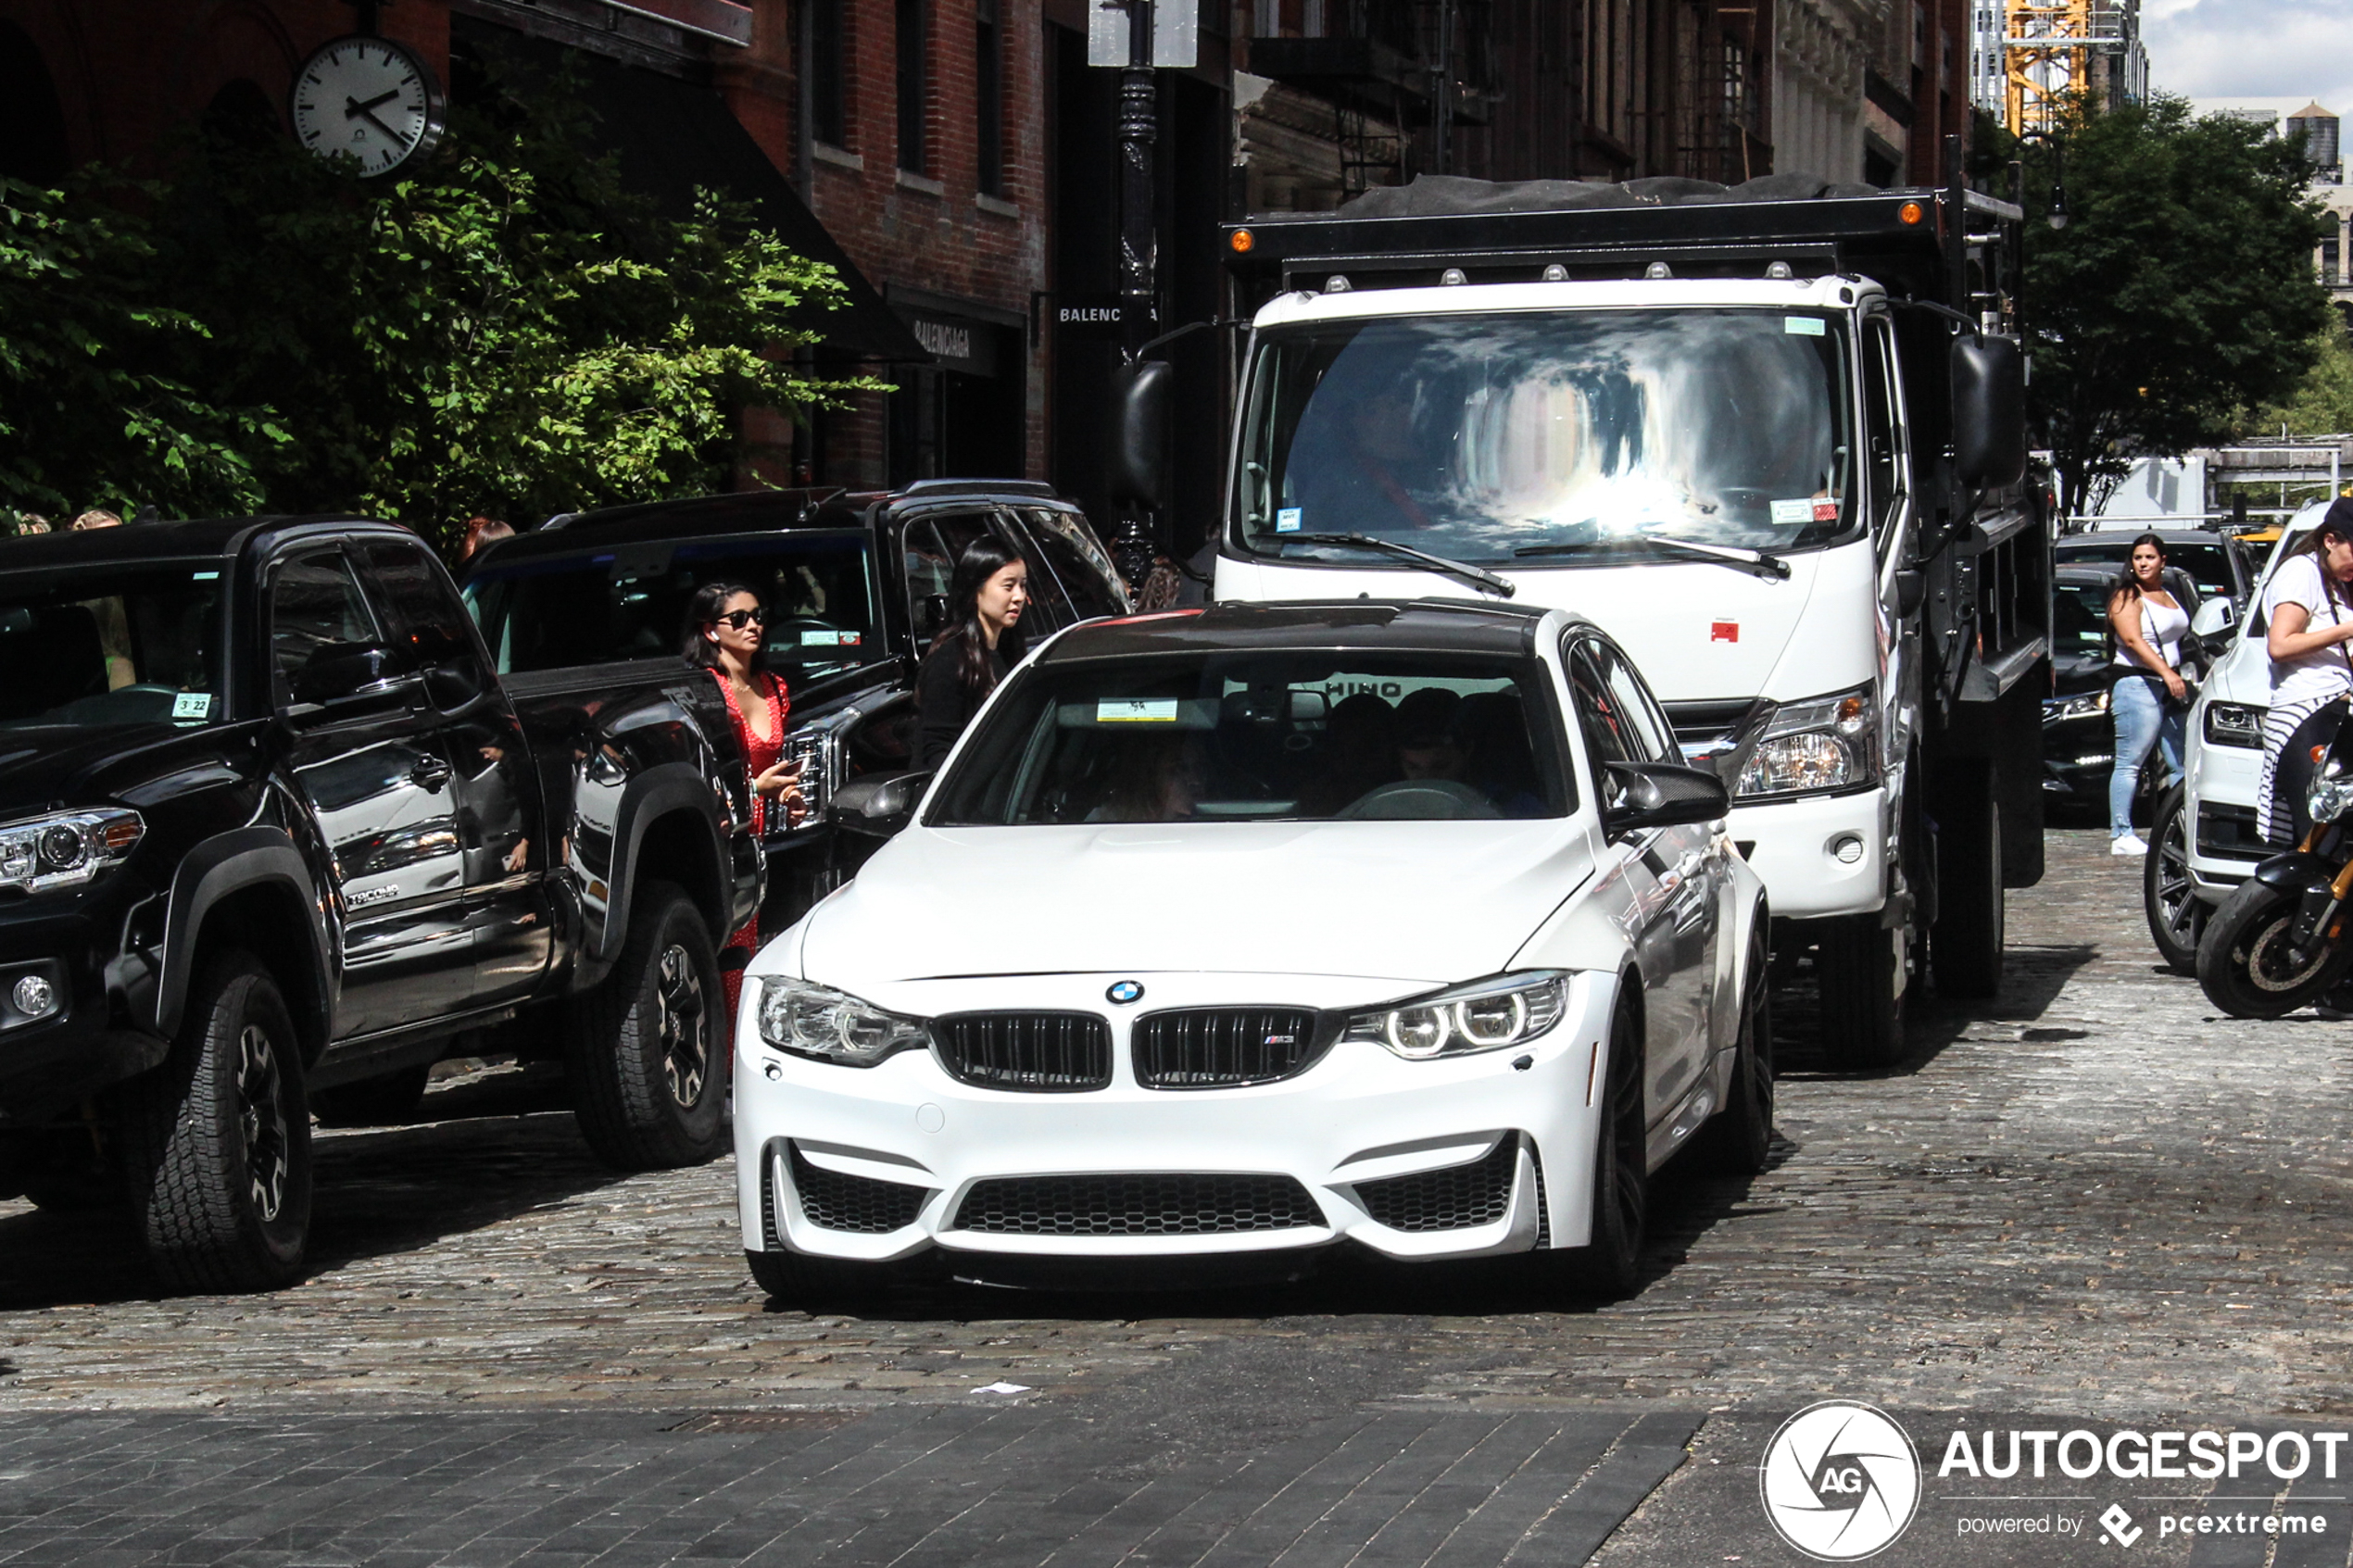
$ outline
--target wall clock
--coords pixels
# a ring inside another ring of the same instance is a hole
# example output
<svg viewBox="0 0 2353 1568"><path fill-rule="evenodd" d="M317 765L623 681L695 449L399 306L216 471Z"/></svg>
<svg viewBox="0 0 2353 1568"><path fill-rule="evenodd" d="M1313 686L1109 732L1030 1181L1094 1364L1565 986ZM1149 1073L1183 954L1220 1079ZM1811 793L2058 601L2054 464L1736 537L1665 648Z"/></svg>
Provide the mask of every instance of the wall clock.
<svg viewBox="0 0 2353 1568"><path fill-rule="evenodd" d="M382 176L422 158L438 141L443 130L445 104L440 87L426 64L404 46L374 36L346 36L324 44L298 69L291 95L292 119L300 144L322 157L345 155L356 160L361 177Z"/></svg>

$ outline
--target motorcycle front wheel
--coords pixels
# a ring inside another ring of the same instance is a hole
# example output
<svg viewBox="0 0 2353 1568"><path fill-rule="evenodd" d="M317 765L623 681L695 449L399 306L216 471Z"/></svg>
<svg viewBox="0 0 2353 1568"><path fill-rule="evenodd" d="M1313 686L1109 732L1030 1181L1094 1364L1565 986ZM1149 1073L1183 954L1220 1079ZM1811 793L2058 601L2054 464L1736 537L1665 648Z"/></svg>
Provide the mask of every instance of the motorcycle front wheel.
<svg viewBox="0 0 2353 1568"><path fill-rule="evenodd" d="M2292 936L2299 898L2251 880L2241 884L2210 917L2200 938L2196 957L2196 975L2207 997L2229 1016L2267 1020L2281 1017L2316 1000L2340 981L2353 958L2353 947L2323 940L2300 957L2293 948Z"/></svg>

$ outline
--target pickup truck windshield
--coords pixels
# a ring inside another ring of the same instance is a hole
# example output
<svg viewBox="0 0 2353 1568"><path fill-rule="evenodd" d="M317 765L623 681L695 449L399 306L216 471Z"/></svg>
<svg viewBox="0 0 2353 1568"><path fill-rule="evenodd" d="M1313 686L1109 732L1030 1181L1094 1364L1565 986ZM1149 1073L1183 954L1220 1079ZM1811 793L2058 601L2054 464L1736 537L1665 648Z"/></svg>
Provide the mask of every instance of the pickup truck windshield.
<svg viewBox="0 0 2353 1568"><path fill-rule="evenodd" d="M1777 552L1827 545L1850 526L1849 404L1842 322L1821 313L1692 308L1390 318L1271 329L1261 335L1251 378L1234 503L1241 546L1256 554L1370 564L1362 550L1283 541L1286 533L1365 533L1454 559L1499 566L1530 550L1568 561L1629 553L1667 555L1668 539Z"/></svg>
<svg viewBox="0 0 2353 1568"><path fill-rule="evenodd" d="M111 565L72 573L0 581L0 730L44 726L94 727L153 724L195 727L221 719L224 703L218 668L220 570L213 567L144 568Z"/></svg>
<svg viewBox="0 0 2353 1568"><path fill-rule="evenodd" d="M809 531L608 546L585 545L580 555L491 562L468 579L463 590L502 674L678 656L687 608L697 589L710 581L739 583L758 596L766 610L767 666L793 682L865 664L884 657L870 540L861 532Z"/></svg>
<svg viewBox="0 0 2353 1568"><path fill-rule="evenodd" d="M1325 820L1488 820L1559 817L1570 808L1548 684L1537 664L1453 656L1255 653L1155 658L1034 669L993 708L954 769L928 822L934 826Z"/></svg>

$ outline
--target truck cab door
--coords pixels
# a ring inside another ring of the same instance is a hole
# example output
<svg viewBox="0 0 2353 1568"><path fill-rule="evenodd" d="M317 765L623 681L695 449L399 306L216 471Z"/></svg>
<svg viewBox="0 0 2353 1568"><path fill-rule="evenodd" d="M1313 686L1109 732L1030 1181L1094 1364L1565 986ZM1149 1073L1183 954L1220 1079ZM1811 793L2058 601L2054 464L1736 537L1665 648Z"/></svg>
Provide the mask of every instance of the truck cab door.
<svg viewBox="0 0 2353 1568"><path fill-rule="evenodd" d="M1913 569L1918 523L1918 500L1897 342L1891 315L1882 310L1868 315L1863 321L1863 490L1869 505L1879 593L1879 633L1882 729L1891 765L1901 766L1906 755L1917 697L1912 692L1918 676L1906 654L1899 576Z"/></svg>
<svg viewBox="0 0 2353 1568"><path fill-rule="evenodd" d="M490 671L470 616L441 567L421 542L377 538L363 542L371 596L422 677L424 702L438 725L452 771L449 786L462 864L465 922L472 934L474 972L469 1001L478 1007L522 999L534 992L552 959L552 914L547 892L547 835L534 760L514 709Z"/></svg>
<svg viewBox="0 0 2353 1568"><path fill-rule="evenodd" d="M269 660L294 787L325 852L343 942L341 997L333 1029L338 1040L454 1013L465 1007L472 986L472 943L463 916L464 884L451 763L419 680L371 608L344 550L333 547L301 552L275 564L269 591Z"/></svg>

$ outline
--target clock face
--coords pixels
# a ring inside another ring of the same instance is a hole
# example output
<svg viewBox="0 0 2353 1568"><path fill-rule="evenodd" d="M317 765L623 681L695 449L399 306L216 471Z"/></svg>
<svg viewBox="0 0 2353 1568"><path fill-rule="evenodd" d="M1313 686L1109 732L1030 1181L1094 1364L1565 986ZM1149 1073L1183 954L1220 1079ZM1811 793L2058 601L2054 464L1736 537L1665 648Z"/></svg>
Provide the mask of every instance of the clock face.
<svg viewBox="0 0 2353 1568"><path fill-rule="evenodd" d="M348 156L364 178L385 174L425 154L439 138L444 119L440 88L424 64L402 46L375 37L344 37L322 47L299 69L291 96L293 123L300 144L321 157Z"/></svg>

